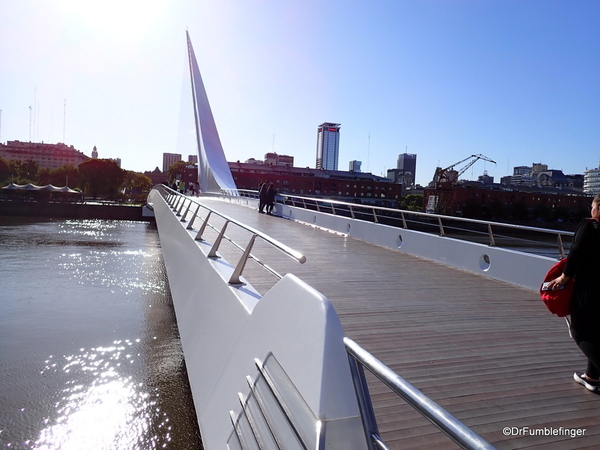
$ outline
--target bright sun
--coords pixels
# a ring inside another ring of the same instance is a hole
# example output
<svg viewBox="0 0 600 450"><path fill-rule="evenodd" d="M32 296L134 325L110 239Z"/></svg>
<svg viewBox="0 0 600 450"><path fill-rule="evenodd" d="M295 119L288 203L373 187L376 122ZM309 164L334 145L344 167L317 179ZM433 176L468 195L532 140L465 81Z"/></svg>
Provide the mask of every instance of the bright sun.
<svg viewBox="0 0 600 450"><path fill-rule="evenodd" d="M108 37L119 39L128 38L142 34L150 28L162 14L168 3L168 0L90 0L86 1L76 0L57 0L60 7L75 20L85 27L92 28L96 32L100 31Z"/></svg>

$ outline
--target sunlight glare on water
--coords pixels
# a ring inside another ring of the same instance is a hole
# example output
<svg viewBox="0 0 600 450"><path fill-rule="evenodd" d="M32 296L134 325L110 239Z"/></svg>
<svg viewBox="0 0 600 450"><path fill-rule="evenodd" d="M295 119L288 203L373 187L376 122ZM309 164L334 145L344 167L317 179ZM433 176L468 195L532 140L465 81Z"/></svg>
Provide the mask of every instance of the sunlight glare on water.
<svg viewBox="0 0 600 450"><path fill-rule="evenodd" d="M157 231L154 224L104 220L38 220L0 216L0 258L5 265L0 280L0 428L0 448L15 449L71 450L154 449L196 450L202 446Z"/></svg>
<svg viewBox="0 0 600 450"><path fill-rule="evenodd" d="M133 363L138 354L132 354L136 351L134 343L127 341L115 341L111 347L100 347L88 350L82 349L79 354L66 356L58 359L50 357L46 362L42 375L50 377L62 370L61 376L69 378L60 399L55 406L57 415L53 420L47 419L48 425L42 430L34 448L42 450L117 449L129 449L138 447L140 437L146 436L150 425L150 418L156 423L155 415L160 413L150 393L146 392L143 383L135 383L132 376L124 376L120 370L120 366ZM162 413L159 426L164 430L160 440L169 442L171 427L168 423L168 418ZM143 448L156 448L157 442L151 436L148 442L143 443Z"/></svg>

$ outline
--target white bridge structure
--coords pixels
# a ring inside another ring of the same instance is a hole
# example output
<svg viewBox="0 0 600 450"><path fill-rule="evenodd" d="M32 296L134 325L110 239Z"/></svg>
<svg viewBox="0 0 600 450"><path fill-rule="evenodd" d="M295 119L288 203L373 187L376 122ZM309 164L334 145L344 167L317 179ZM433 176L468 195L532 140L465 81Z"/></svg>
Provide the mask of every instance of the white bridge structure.
<svg viewBox="0 0 600 450"><path fill-rule="evenodd" d="M562 323L546 311L536 292L545 272L568 248L571 233L460 219L304 197L279 196L274 217L257 214L256 192L239 192L222 164L225 160L188 35L198 141L202 195L193 198L158 185L147 198L155 214L204 449L337 449L456 448L479 449L541 447L580 448L595 445L600 437L599 406L593 395L568 380L583 360ZM565 432L583 423L590 430L575 437ZM551 429L550 433L527 434L518 427Z"/></svg>
<svg viewBox="0 0 600 450"><path fill-rule="evenodd" d="M381 436L370 395L364 367L451 438L437 448L446 448L453 441L463 448L496 448L347 336L334 307L327 297L295 275L280 275L271 262L258 256L260 243L273 260L287 259L301 268L307 257L263 232L224 213L231 208L248 212L260 222L264 220L304 225L305 230L369 242L374 251L409 252L423 260L441 261L460 276L470 272L484 284L489 277L496 278L508 295L515 291L535 298L540 278L562 252L571 234L547 230L536 230L542 240L529 245L555 252L556 256L543 256L447 236L452 227L442 221L457 219L406 212L395 220L408 224L406 228L381 223L387 217L383 208L373 209L378 221L352 218L352 214L368 214L365 207L343 211L356 205L319 201L310 208L308 199L282 197L276 207L279 218L256 214L256 199L240 195L217 194L189 197L160 186L151 192L150 199L155 212L195 405L205 448L307 448L371 449L402 448L386 444ZM256 276L251 264L278 280L262 294L245 276L247 271ZM539 300L534 307L537 320L558 324ZM409 229L420 226L415 216L426 216L438 232L431 233ZM555 332L565 334L564 347L570 358L577 360L575 345L569 343L563 326L559 326ZM484 239L500 240L503 235L496 233ZM225 243L235 251L224 256ZM436 283L436 273L429 273L432 285ZM536 229L513 228L530 233ZM477 240L483 235L471 229ZM474 295L466 290L461 296ZM467 313L456 311L458 318ZM407 326L400 320L396 327ZM502 227L499 223L485 226Z"/></svg>

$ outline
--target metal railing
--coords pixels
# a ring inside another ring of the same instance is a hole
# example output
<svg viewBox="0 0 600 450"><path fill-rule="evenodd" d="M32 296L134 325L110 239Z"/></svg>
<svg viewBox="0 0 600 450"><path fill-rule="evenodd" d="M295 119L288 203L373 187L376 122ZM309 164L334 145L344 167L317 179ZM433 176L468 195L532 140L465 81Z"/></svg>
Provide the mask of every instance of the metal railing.
<svg viewBox="0 0 600 450"><path fill-rule="evenodd" d="M343 340L348 356L349 364L369 450L390 450L380 435L364 371L365 367L376 377L461 447L470 450L491 450L495 448L434 402L403 379L351 339L346 336ZM167 203L182 222L186 221L192 206L196 205L186 229L191 230L201 208L207 211L195 239L200 241L207 226L219 233L207 256L217 258L217 251L222 239L227 239L244 253L228 283L241 284L240 278L247 259L252 258L276 276L281 279L281 276L252 255L251 250L256 238L259 237L301 263L307 261L304 256L276 240L199 202L194 197L189 197L163 186L158 188ZM260 423L264 407L264 395L258 398L256 392L252 392L248 397L240 396L242 411L237 415L230 413L233 429L229 442L235 448L243 448L241 442L251 436L258 444L260 440ZM273 384L270 377L266 376L263 365L257 362L262 379L267 382L267 387L276 398L285 419L282 423L288 423L299 440L300 445L306 447L302 442L293 418L286 410L277 390L273 390ZM245 249L234 242L225 235L225 230L230 222L250 232L252 236L249 244ZM208 222L212 214L218 216L226 222L219 230ZM277 440L272 424L268 424L269 433L262 433L263 437L269 435ZM324 441L322 435L318 440L320 448ZM252 196L256 191L247 191L246 196ZM252 391L256 383L249 380ZM255 400L258 407L248 405ZM376 219L379 215L373 210L373 215ZM319 428L319 436L325 432ZM329 201L332 203L343 204L343 202ZM241 190L239 195L245 195ZM239 447L233 443L239 443Z"/></svg>
<svg viewBox="0 0 600 450"><path fill-rule="evenodd" d="M406 381L364 349L346 336L344 342L349 359L350 367L368 443L370 450L378 449L383 450L390 450L379 435L377 423L370 397L364 370L366 368L395 393L431 422L462 448L470 450L481 449L496 449L494 447Z"/></svg>
<svg viewBox="0 0 600 450"><path fill-rule="evenodd" d="M329 199L285 194L278 194L278 203L325 213L394 226L399 228L415 230L487 245L554 257L558 259L565 257L569 249L574 232L496 222L397 209L373 205L352 203ZM239 190L238 195L248 197L257 198L257 191L247 190Z"/></svg>
<svg viewBox="0 0 600 450"><path fill-rule="evenodd" d="M247 262L250 258L280 280L283 276L251 253L257 237L302 264L306 262L306 256L263 233L215 210L201 203L194 197L188 197L166 186L158 186L158 190L165 200L182 222L188 222L186 229L193 230L193 226L201 210L207 212L194 239L202 242L207 227L211 228L218 234L209 251L207 257L212 258L219 258L218 251L224 238L241 251L242 255L236 265L228 283L232 285L245 284L240 280ZM225 234L228 224L232 224L252 234L249 242L244 248ZM209 221L213 215L221 218L224 222L220 229ZM187 219L191 211L191 217Z"/></svg>

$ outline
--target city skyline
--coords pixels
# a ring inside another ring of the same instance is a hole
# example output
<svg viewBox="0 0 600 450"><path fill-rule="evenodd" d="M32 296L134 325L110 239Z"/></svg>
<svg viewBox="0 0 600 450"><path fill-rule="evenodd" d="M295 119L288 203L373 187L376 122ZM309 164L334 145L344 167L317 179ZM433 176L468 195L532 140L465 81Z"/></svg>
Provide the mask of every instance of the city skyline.
<svg viewBox="0 0 600 450"><path fill-rule="evenodd" d="M600 56L595 50L599 40L600 3L590 0L574 3L563 0L501 1L473 2L469 0L368 3L356 1L329 4L266 0L262 2L134 0L92 2L85 7L72 0L51 0L47 2L4 2L0 7L0 55L5 69L0 74L0 140L63 142L89 155L95 144L104 157L121 157L124 167L141 172L160 166L162 152L192 154L194 149L178 147L183 120L193 113L181 92L190 86L184 32L189 29L227 160L234 161L260 156L270 151L296 156L296 166L314 166L314 125L327 120L344 124L344 134L338 160L344 168L352 160L363 161L362 170L378 175L395 166L397 155L406 152L420 156L416 182L422 185L431 181L436 166L446 167L472 154L483 154L498 163L477 162L464 176L472 180L485 171L497 179L512 173L512 167L540 162L571 175L597 166L600 155L600 87L595 79L600 67ZM312 12L317 8L324 14L316 18ZM337 19L323 26L332 13Z"/></svg>

